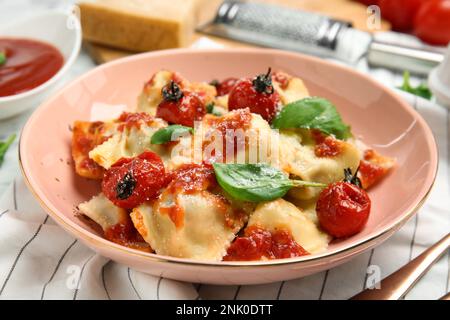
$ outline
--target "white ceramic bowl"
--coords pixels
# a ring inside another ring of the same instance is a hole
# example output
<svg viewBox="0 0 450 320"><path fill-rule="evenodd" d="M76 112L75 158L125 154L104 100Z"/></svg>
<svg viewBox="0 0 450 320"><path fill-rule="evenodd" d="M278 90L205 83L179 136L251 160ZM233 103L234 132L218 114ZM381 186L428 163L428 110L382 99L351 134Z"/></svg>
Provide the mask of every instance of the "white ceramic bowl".
<svg viewBox="0 0 450 320"><path fill-rule="evenodd" d="M4 97L0 97L0 119L7 118L20 113L32 107L39 105L48 94L52 92L58 82L67 71L73 63L78 55L80 48L82 39L81 28L78 20L72 13L66 12L55 11L38 14L22 20L16 21L6 26L0 26L0 37L26 38L43 41L51 44L57 48L62 54L64 58L64 65L52 78L34 89L15 95Z"/></svg>

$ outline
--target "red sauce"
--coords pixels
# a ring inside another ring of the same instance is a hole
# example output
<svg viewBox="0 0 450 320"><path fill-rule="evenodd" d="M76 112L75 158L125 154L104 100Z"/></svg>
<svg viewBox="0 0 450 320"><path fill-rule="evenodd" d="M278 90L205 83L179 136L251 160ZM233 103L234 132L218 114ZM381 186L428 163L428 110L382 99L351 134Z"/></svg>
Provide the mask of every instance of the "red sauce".
<svg viewBox="0 0 450 320"><path fill-rule="evenodd" d="M257 227L250 227L245 230L245 237L237 237L228 249L227 254L223 259L225 261L238 261L259 260L264 257L268 259L278 259L296 257L310 254L297 243L296 243L291 234L285 230L279 230L275 232L271 232Z"/></svg>
<svg viewBox="0 0 450 320"><path fill-rule="evenodd" d="M230 142L232 135L227 139L227 129L232 134L234 134L236 130L243 130L245 132L250 126L252 117L249 108L245 109L238 109L222 117L214 117L208 118L209 124L211 125L210 132L217 130L221 135L223 140L222 142L223 150L214 150L214 154L212 155L212 159L204 159L209 162L215 162L219 159L222 159L224 163L228 157L232 158L236 155L237 151L245 146L245 138L241 140L240 135L234 135L234 140ZM211 143L214 141L206 138L203 144L203 151ZM228 149L232 153L227 155L227 143L231 146L232 143L235 148L228 147ZM210 137L214 137L213 133Z"/></svg>
<svg viewBox="0 0 450 320"><path fill-rule="evenodd" d="M162 214L167 214L177 229L181 228L184 224L184 211L182 207L178 204L178 201L175 201L175 204L169 207L160 207L159 209Z"/></svg>
<svg viewBox="0 0 450 320"><path fill-rule="evenodd" d="M6 63L0 66L0 97L15 95L32 89L44 83L51 78L60 70L64 63L64 59L62 55L56 48L49 44L35 40L21 39L4 38L0 40L0 52L4 52L6 56Z"/></svg>
<svg viewBox="0 0 450 320"><path fill-rule="evenodd" d="M103 122L97 121L99 122L94 122L90 125L87 133L85 133L76 125L74 129L73 140L73 153L76 159L80 159L77 164L77 168L89 173L91 178L101 178L103 175L104 169L91 159L89 157L89 152L93 149L98 145L102 143L108 139L108 137L102 136Z"/></svg>
<svg viewBox="0 0 450 320"><path fill-rule="evenodd" d="M129 130L133 127L139 129L142 124L149 124L153 122L154 118L150 115L147 113L141 112L143 113L135 113L123 112L119 118L116 120L121 123L118 128L118 131L123 131L125 128Z"/></svg>
<svg viewBox="0 0 450 320"><path fill-rule="evenodd" d="M286 74L282 72L274 72L272 76L273 80L279 83L280 87L284 90L288 87L291 77Z"/></svg>
<svg viewBox="0 0 450 320"><path fill-rule="evenodd" d="M168 189L175 193L181 192L186 193L191 193L206 190L215 187L217 184L213 167L209 164L182 164L179 168L175 170L171 173L171 177L172 181L167 188Z"/></svg>
<svg viewBox="0 0 450 320"><path fill-rule="evenodd" d="M342 151L342 143L338 140L334 139L333 137L324 135L324 134L317 130L311 130L312 136L316 143L315 149L314 149L316 157L334 157L339 155Z"/></svg>
<svg viewBox="0 0 450 320"><path fill-rule="evenodd" d="M174 198L174 205L167 207L160 207L160 212L168 215L177 228L183 227L184 217L184 212L182 208L178 203L178 199L177 195L181 193L187 194L214 188L217 184L213 167L209 164L184 164L169 174L167 178L171 181L164 192L163 197L165 193L170 193Z"/></svg>
<svg viewBox="0 0 450 320"><path fill-rule="evenodd" d="M111 241L124 246L149 252L151 252L150 245L146 244L144 240L134 227L132 223L130 218L126 218L128 219L119 223L111 227L105 231L105 238Z"/></svg>
<svg viewBox="0 0 450 320"><path fill-rule="evenodd" d="M359 170L360 177L363 187L367 188L379 181L386 174L388 170L385 168L371 161L371 160L375 160L376 156L375 152L371 149L364 151L364 160L361 160Z"/></svg>

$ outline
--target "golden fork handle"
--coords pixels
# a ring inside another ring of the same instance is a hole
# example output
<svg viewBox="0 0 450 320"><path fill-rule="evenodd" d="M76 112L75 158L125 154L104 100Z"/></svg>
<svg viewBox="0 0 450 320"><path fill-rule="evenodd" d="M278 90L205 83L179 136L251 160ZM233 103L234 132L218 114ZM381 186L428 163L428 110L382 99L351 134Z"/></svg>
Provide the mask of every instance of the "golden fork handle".
<svg viewBox="0 0 450 320"><path fill-rule="evenodd" d="M450 302L450 292L440 298L439 300L449 300Z"/></svg>
<svg viewBox="0 0 450 320"><path fill-rule="evenodd" d="M447 251L450 246L450 233L426 250L421 254L403 267L381 281L379 285L379 289L367 289L351 298L353 300L397 300L403 297L437 260Z"/></svg>

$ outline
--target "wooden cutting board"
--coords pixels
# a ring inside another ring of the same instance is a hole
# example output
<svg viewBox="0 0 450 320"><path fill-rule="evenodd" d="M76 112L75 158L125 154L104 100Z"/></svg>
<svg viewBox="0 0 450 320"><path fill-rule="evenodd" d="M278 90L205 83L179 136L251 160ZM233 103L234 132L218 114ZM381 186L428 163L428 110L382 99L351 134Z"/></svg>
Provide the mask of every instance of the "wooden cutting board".
<svg viewBox="0 0 450 320"><path fill-rule="evenodd" d="M366 6L357 2L349 0L260 0L259 2L273 3L307 11L319 12L332 17L352 22L354 27L361 30L368 31L367 23L368 15ZM100 64L133 54L133 52L119 50L91 43L85 42L84 46L96 63ZM208 0L201 8L201 12L199 12L200 20L200 24L210 20L214 15L218 6L222 1ZM224 45L234 47L251 47L252 45L221 38L210 36L207 37ZM195 32L192 39L192 43L206 35ZM381 30L389 30L390 26L388 22L382 21L381 26Z"/></svg>

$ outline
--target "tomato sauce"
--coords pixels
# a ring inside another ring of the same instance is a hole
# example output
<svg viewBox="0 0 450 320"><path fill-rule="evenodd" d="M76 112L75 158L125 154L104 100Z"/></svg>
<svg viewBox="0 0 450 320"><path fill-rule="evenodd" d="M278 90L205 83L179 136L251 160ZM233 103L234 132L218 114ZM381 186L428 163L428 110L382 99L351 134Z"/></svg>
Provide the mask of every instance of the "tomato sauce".
<svg viewBox="0 0 450 320"><path fill-rule="evenodd" d="M116 224L105 231L104 233L107 240L111 241L124 246L148 252L151 252L151 248L144 240L134 227L129 217L127 220Z"/></svg>
<svg viewBox="0 0 450 320"><path fill-rule="evenodd" d="M282 72L274 72L272 76L273 80L279 83L280 87L284 90L287 89L288 86L291 79L291 77L286 74Z"/></svg>
<svg viewBox="0 0 450 320"><path fill-rule="evenodd" d="M237 134L235 130L241 130L245 133L246 130L250 128L252 117L249 109L237 109L237 110L224 116L218 118L216 117L207 118L208 124L212 126L209 130L211 134L207 132L205 140L203 143L203 152L207 146L213 142L208 136L214 137L216 135L213 134L215 130L222 136L222 150L218 150L214 149L210 159L207 157L206 161L211 163L216 162L221 159L221 162L225 162L229 159L231 159L236 156L237 152L245 147L245 136L243 140L241 135ZM228 136L226 135L228 130ZM228 145L228 151L227 148L227 143Z"/></svg>
<svg viewBox="0 0 450 320"><path fill-rule="evenodd" d="M279 230L272 232L256 227L250 227L245 230L244 237L237 237L236 239L227 250L227 255L222 259L225 261L239 261L260 260L261 258L272 259L278 259L296 257L310 254L296 242L288 230Z"/></svg>
<svg viewBox="0 0 450 320"><path fill-rule="evenodd" d="M312 130L312 136L316 143L314 150L316 157L335 157L342 153L342 143L338 140L334 139L333 137L324 135L324 134L317 130Z"/></svg>
<svg viewBox="0 0 450 320"><path fill-rule="evenodd" d="M118 117L117 122L121 123L118 128L118 131L123 131L125 128L129 130L133 127L139 129L142 124L150 124L155 120L152 116L147 113L141 112L143 113L135 113L123 112L119 118Z"/></svg>
<svg viewBox="0 0 450 320"><path fill-rule="evenodd" d="M10 96L31 90L46 82L56 74L62 67L64 63L64 59L62 55L56 48L49 44L35 40L6 38L0 38L0 52L4 53L6 57L6 62L0 66L0 97Z"/></svg>
<svg viewBox="0 0 450 320"><path fill-rule="evenodd" d="M160 207L160 212L168 215L177 228L183 227L184 217L184 212L182 208L178 203L177 195L181 193L187 194L207 190L215 187L217 184L214 171L212 166L208 164L184 164L168 175L168 179L171 181L164 192L172 194L174 198L174 204L168 207Z"/></svg>
<svg viewBox="0 0 450 320"><path fill-rule="evenodd" d="M214 171L212 165L206 164L184 164L170 174L172 180L168 187L173 193L183 192L184 193L191 193L206 190L215 187L217 184Z"/></svg>
<svg viewBox="0 0 450 320"><path fill-rule="evenodd" d="M385 168L375 163L371 162L376 156L375 152L370 149L364 152L364 160L361 160L359 170L360 177L363 187L367 188L373 185L377 182L387 173L388 169Z"/></svg>
<svg viewBox="0 0 450 320"><path fill-rule="evenodd" d="M81 158L78 165L79 169L89 172L91 177L101 178L103 175L104 169L91 159L89 157L89 152L93 149L98 145L102 143L108 139L108 137L102 136L101 132L102 132L104 123L99 121L98 122L94 122L90 125L87 133L85 133L76 126L74 130L73 138L72 142L74 155L78 158Z"/></svg>

